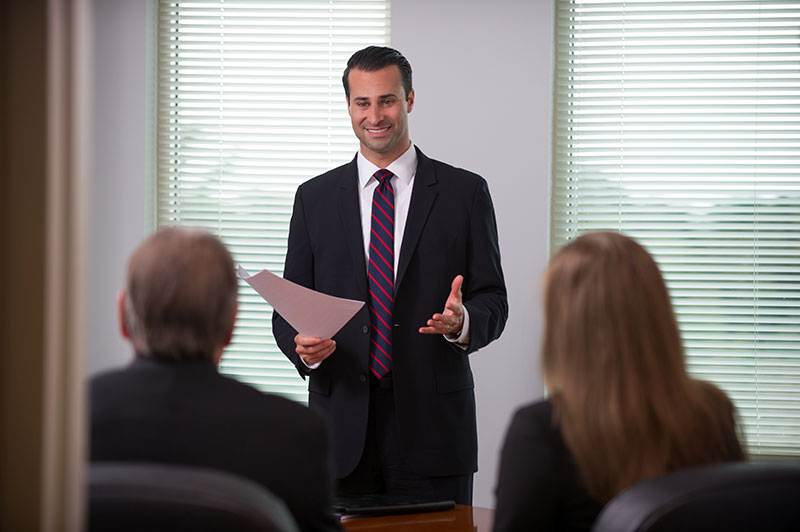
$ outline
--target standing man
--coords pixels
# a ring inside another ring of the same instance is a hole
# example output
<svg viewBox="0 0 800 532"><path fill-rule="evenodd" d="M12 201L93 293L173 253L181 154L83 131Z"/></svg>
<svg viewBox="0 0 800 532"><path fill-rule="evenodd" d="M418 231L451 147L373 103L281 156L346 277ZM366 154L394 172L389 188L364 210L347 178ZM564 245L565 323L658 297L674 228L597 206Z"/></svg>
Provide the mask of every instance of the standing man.
<svg viewBox="0 0 800 532"><path fill-rule="evenodd" d="M340 494L381 493L410 494L472 504L472 477L477 468L477 437L473 377L467 355L499 337L507 320L507 297L500 260L495 217L487 185L482 177L429 158L410 142L407 116L414 106L411 65L395 49L371 46L352 55L342 76L348 110L361 149L351 162L310 180L297 189L289 235L284 278L324 293L368 303L332 340L301 336L276 312L272 326L278 344L303 377L309 376L309 405L326 416L333 432L335 470Z"/></svg>

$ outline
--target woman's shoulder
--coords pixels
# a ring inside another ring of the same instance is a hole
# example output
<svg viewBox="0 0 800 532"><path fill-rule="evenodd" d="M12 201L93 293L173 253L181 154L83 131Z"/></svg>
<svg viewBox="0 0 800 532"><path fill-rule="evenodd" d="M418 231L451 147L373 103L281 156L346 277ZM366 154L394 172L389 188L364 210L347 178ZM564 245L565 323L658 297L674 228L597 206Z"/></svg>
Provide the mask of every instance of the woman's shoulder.
<svg viewBox="0 0 800 532"><path fill-rule="evenodd" d="M518 408L515 412L512 419L512 423L523 423L541 428L550 428L554 427L553 407L551 400L542 400L527 404Z"/></svg>
<svg viewBox="0 0 800 532"><path fill-rule="evenodd" d="M522 406L515 411L508 430L507 438L512 441L534 443L539 447L543 446L550 447L559 454L563 451L564 445L560 431L555 422L552 403L548 400L542 400Z"/></svg>
<svg viewBox="0 0 800 532"><path fill-rule="evenodd" d="M600 506L589 498L578 478L577 472L554 420L552 401L544 400L522 406L515 411L501 456L496 493L495 531L535 530L588 530Z"/></svg>

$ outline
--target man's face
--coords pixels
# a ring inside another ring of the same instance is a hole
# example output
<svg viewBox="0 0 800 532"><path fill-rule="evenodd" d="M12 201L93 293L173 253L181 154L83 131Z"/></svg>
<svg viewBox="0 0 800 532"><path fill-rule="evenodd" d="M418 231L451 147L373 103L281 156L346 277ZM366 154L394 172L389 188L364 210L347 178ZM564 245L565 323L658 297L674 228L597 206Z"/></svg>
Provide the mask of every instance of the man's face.
<svg viewBox="0 0 800 532"><path fill-rule="evenodd" d="M387 166L405 152L410 145L407 114L412 111L414 100L414 90L406 97L402 82L402 77L399 67L392 65L377 71L369 72L353 68L348 75L350 96L348 107L353 129L360 142L362 154L371 162L382 168Z"/></svg>

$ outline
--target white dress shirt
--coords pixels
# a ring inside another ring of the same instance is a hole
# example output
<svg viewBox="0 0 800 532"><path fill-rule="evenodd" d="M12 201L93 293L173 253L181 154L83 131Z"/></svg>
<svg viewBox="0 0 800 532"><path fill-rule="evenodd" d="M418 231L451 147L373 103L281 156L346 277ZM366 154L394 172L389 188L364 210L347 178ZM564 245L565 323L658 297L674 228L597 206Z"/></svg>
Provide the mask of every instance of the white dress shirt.
<svg viewBox="0 0 800 532"><path fill-rule="evenodd" d="M396 276L399 260L399 255L408 214L417 165L417 153L412 144L402 155L385 168L394 174L390 181L394 191L394 271ZM365 257L369 257L370 251L372 200L378 181L373 177L374 173L381 169L365 158L359 150L357 158L360 197L361 223Z"/></svg>

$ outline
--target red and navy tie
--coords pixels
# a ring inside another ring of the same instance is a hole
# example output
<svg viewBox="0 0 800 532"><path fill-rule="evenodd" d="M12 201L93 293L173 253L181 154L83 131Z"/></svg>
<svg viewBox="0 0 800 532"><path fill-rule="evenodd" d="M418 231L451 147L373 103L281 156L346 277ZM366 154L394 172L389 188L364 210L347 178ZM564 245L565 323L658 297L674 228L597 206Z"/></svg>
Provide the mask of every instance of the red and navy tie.
<svg viewBox="0 0 800 532"><path fill-rule="evenodd" d="M394 174L386 169L380 169L373 176L379 183L373 194L368 274L370 295L369 301L371 326L370 331L370 367L374 375L380 379L391 370L392 354L392 315L394 295L394 192L390 181Z"/></svg>

